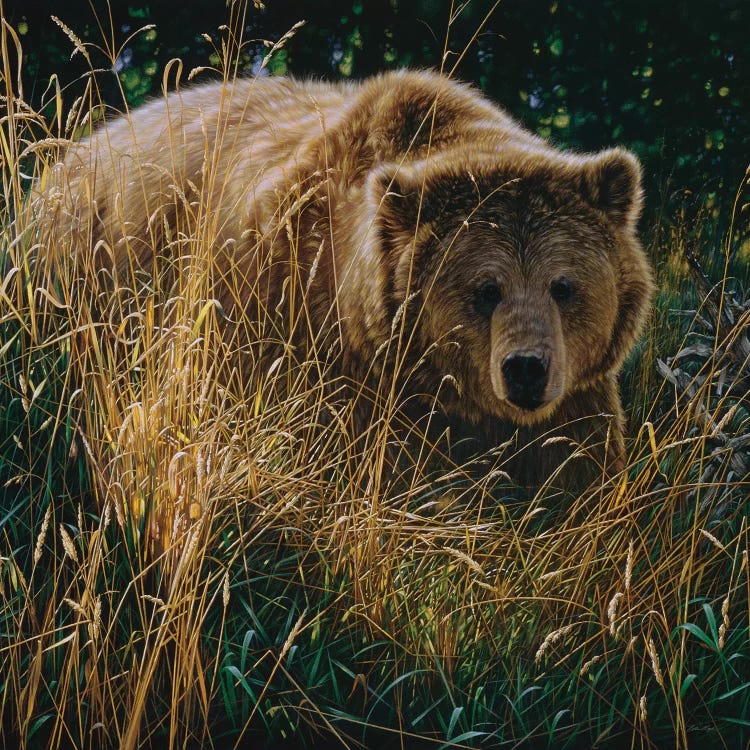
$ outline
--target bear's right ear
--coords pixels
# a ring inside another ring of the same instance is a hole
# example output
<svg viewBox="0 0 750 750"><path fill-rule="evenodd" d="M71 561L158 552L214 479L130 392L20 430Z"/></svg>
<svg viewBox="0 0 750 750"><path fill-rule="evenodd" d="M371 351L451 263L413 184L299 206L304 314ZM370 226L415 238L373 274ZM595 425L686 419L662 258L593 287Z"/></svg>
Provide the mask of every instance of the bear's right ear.
<svg viewBox="0 0 750 750"><path fill-rule="evenodd" d="M433 221L439 212L439 208L436 204L436 196L430 191L426 172L411 165L388 164L378 168L369 175L367 186L367 197L382 229L388 234L392 234L405 231L414 233L418 224L422 225Z"/></svg>

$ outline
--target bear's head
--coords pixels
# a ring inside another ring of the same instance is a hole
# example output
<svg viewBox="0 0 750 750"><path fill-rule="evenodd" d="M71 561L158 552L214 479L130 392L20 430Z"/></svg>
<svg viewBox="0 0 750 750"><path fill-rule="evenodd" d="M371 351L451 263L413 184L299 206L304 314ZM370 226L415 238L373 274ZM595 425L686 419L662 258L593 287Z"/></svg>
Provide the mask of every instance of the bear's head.
<svg viewBox="0 0 750 750"><path fill-rule="evenodd" d="M572 156L553 151L526 151L506 146L493 154L454 148L424 161L379 167L368 178L368 195L373 207L389 317L408 299L406 323L418 352L427 352L434 377L454 376L459 389L451 407L469 419L488 413L524 425L549 418L565 397L618 370L638 335L653 291L649 265L636 234L641 207L640 166L633 154L618 148L590 156Z"/></svg>

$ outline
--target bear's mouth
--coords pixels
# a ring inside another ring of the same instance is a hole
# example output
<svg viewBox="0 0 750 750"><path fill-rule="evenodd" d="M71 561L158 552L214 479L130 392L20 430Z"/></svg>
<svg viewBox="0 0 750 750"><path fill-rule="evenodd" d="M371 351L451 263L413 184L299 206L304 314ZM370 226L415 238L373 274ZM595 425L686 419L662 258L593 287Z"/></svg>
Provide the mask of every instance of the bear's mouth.
<svg viewBox="0 0 750 750"><path fill-rule="evenodd" d="M556 408L558 403L558 398L554 397L550 399L538 399L520 404L514 402L506 398L499 400L504 408L502 409L503 417L518 425L529 425L543 421L549 418Z"/></svg>
<svg viewBox="0 0 750 750"><path fill-rule="evenodd" d="M525 396L519 399L507 399L514 406L518 408L523 412L530 413L534 412L546 403L543 398L533 397L525 397Z"/></svg>
<svg viewBox="0 0 750 750"><path fill-rule="evenodd" d="M529 424L541 421L547 418L557 409L564 390L561 384L557 378L553 378L552 382L547 382L544 386L538 385L533 385L513 390L504 388L499 394L493 387L494 395L501 406L501 411L505 419L509 419L518 424Z"/></svg>

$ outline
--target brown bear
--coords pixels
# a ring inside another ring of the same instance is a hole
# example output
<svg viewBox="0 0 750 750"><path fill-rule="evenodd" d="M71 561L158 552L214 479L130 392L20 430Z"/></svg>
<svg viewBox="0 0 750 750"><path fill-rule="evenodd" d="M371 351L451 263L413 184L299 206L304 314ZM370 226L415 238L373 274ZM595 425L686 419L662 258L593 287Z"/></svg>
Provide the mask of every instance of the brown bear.
<svg viewBox="0 0 750 750"><path fill-rule="evenodd" d="M356 83L333 84L268 77L194 86L159 99L107 122L70 150L37 200L56 234L105 272L112 286L131 286L162 272L189 244L192 219L208 233L214 289L229 322L258 317L260 308L293 314L291 296L305 309L306 346L334 323L342 346L337 372L377 394L404 401L404 412L417 419L438 407L453 435L474 435L484 447L516 435L522 448L512 468L518 481L535 486L551 475L575 446L593 459L594 472L611 474L624 466L623 413L618 392L618 371L640 332L653 291L651 270L636 232L642 202L640 163L620 147L591 155L565 153L527 131L477 91L433 72L397 71Z"/></svg>

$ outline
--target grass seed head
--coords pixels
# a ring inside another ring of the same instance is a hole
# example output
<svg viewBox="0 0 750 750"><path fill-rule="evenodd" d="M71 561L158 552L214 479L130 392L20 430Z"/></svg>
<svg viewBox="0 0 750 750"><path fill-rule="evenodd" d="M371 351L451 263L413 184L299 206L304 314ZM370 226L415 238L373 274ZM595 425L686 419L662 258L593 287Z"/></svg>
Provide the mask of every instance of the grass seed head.
<svg viewBox="0 0 750 750"><path fill-rule="evenodd" d="M40 531L38 535L35 547L33 559L34 565L36 566L41 558L52 511L52 506L48 504L43 520Z"/></svg>
<svg viewBox="0 0 750 750"><path fill-rule="evenodd" d="M534 657L535 663L539 663L547 650L564 637L575 627L575 624L569 624L549 633L542 642Z"/></svg>
<svg viewBox="0 0 750 750"><path fill-rule="evenodd" d="M648 650L650 656L652 669L655 678L658 684L662 687L664 686L662 671L661 672L659 656L654 642L652 638L649 638L647 642Z"/></svg>
<svg viewBox="0 0 750 750"><path fill-rule="evenodd" d="M610 635L614 638L616 635L616 617L618 605L624 594L618 591L612 598L609 603L607 611Z"/></svg>
<svg viewBox="0 0 750 750"><path fill-rule="evenodd" d="M629 543L625 570L624 583L625 591L629 593L631 582L632 577L633 559L634 545L631 539Z"/></svg>
<svg viewBox="0 0 750 750"><path fill-rule="evenodd" d="M72 559L74 563L79 564L78 556L74 542L66 530L63 524L60 524L59 529L62 543L65 554Z"/></svg>
<svg viewBox="0 0 750 750"><path fill-rule="evenodd" d="M592 667L601 660L601 655L597 654L583 664L579 673L579 676L582 678L586 676Z"/></svg>

